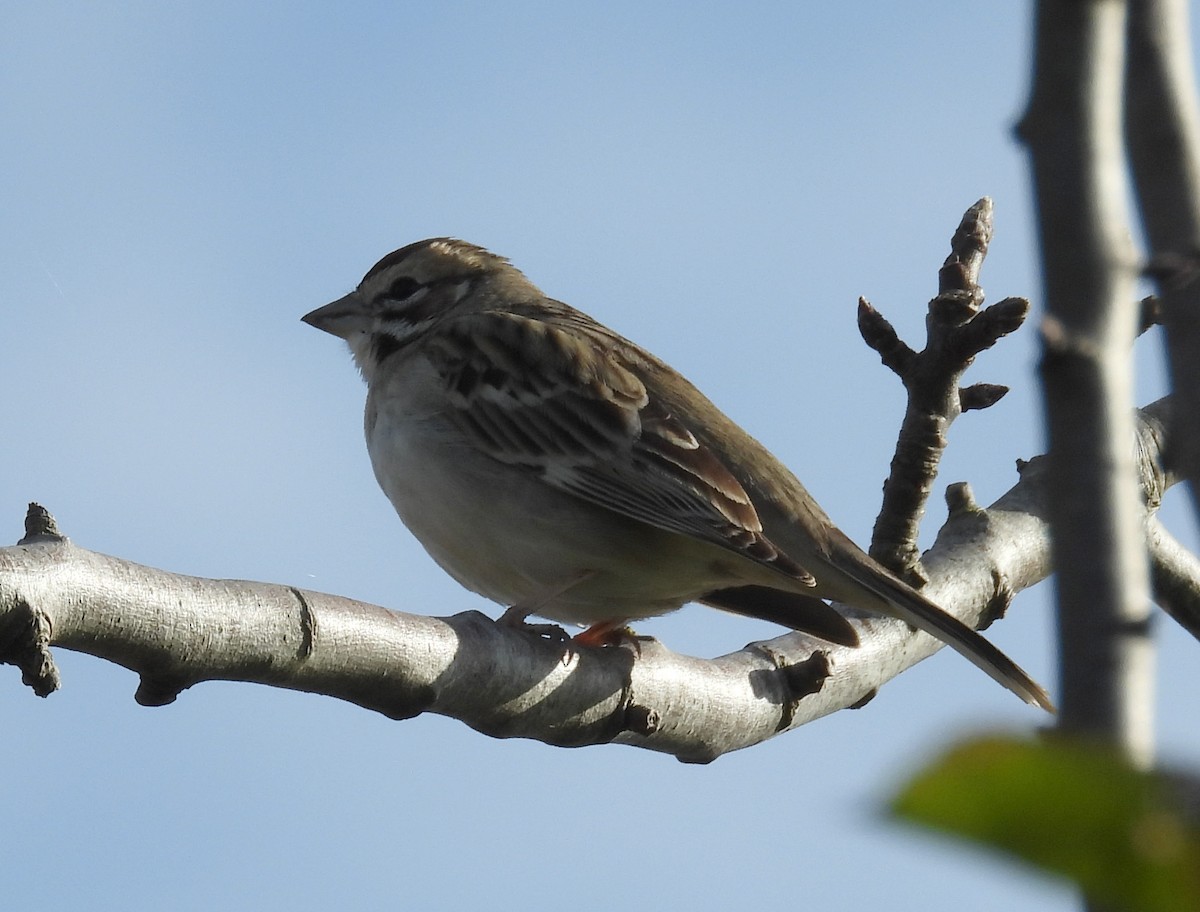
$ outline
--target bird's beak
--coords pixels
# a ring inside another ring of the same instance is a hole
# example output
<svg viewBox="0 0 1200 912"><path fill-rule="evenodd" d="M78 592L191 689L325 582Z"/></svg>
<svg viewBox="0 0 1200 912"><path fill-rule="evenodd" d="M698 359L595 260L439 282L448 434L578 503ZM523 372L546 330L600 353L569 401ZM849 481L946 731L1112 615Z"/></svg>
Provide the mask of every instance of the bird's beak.
<svg viewBox="0 0 1200 912"><path fill-rule="evenodd" d="M351 292L340 299L316 309L302 317L302 321L314 327L345 339L356 330L361 328L366 314L363 299L355 292Z"/></svg>

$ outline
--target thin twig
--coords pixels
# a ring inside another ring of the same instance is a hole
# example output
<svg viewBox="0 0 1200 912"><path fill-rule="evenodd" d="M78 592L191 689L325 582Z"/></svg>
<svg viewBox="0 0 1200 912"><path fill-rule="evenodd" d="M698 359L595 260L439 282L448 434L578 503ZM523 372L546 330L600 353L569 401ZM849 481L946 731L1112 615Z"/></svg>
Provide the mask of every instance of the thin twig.
<svg viewBox="0 0 1200 912"><path fill-rule="evenodd" d="M983 383L961 388L961 377L978 354L1021 326L1030 307L1024 299L1010 297L981 311L984 295L977 281L993 233L993 207L990 199L984 197L966 211L951 241L951 251L939 272L939 294L928 304L926 347L919 353L900 340L891 323L864 299L859 299L859 328L864 340L901 379L908 394L908 404L884 490L883 503L873 531L870 554L912 584L919 586L925 582L917 542L918 531L947 441L948 427L962 412L990 407L1008 392L1007 386Z"/></svg>

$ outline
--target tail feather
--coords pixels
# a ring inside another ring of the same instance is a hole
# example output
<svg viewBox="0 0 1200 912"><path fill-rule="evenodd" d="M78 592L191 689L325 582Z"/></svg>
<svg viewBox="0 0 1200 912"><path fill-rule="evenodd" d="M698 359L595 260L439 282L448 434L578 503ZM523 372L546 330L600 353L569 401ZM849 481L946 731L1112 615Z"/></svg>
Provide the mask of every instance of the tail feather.
<svg viewBox="0 0 1200 912"><path fill-rule="evenodd" d="M958 652L1002 685L1027 702L1052 713L1056 710L1047 692L1010 658L980 634L886 571L863 553L843 553L835 563L856 583L870 590L887 603L889 613L935 637Z"/></svg>
<svg viewBox="0 0 1200 912"><path fill-rule="evenodd" d="M801 631L840 645L854 647L859 646L859 637L853 625L838 611L820 599L813 597L758 585L747 585L711 591L698 601L704 604L738 614L768 621Z"/></svg>

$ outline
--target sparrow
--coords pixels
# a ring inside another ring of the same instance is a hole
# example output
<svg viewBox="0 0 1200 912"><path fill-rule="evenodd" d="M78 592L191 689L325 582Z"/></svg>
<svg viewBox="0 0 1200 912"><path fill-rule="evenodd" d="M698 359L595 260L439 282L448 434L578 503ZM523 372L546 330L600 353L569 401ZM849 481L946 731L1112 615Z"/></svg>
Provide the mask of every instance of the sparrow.
<svg viewBox="0 0 1200 912"><path fill-rule="evenodd" d="M828 600L900 619L946 643L1027 702L1054 711L1047 693L998 648L869 557L836 527L792 472L669 365L591 317L546 295L507 259L466 241L442 237L416 242L383 256L349 294L302 317L305 323L344 339L367 385L364 431L375 477L403 522L442 568L465 587L507 607L501 621L521 626L532 614L560 623L590 625L574 642L601 645L633 621L663 614L694 602L783 625L847 647L859 644L855 628Z"/></svg>

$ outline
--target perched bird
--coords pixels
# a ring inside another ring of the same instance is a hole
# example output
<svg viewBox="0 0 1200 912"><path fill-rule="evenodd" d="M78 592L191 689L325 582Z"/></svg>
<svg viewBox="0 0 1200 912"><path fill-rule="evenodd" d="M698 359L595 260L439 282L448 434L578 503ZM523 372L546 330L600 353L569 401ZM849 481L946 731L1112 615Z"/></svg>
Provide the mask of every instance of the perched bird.
<svg viewBox="0 0 1200 912"><path fill-rule="evenodd" d="M597 644L632 620L656 616L693 601L785 625L843 645L858 645L855 629L825 598L901 619L943 640L1025 701L1052 709L1047 693L994 645L883 568L839 531L793 474L670 366L585 314L547 296L504 258L460 239L434 238L407 245L374 264L353 292L304 316L304 322L345 339L368 386L364 430L376 478L401 518L438 564L467 588L509 607L501 620L522 625L532 613L557 622L592 625L575 639Z"/></svg>

